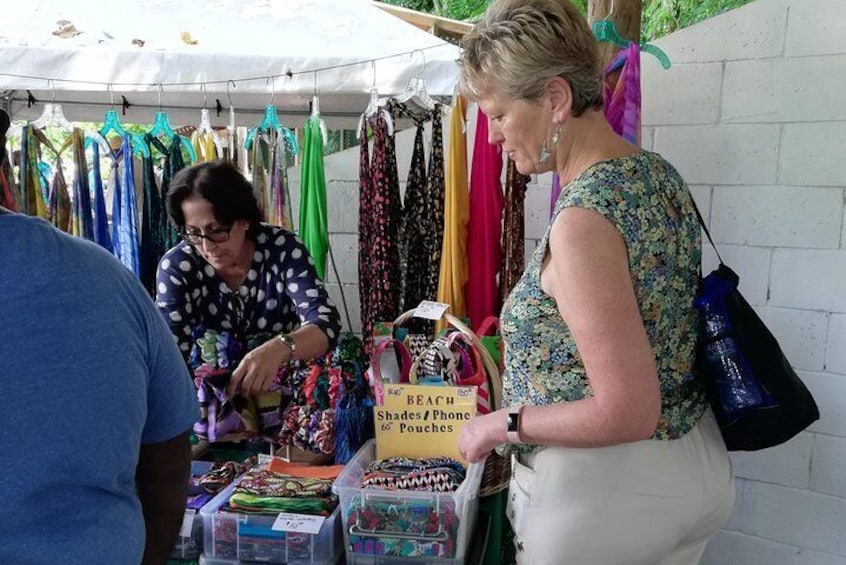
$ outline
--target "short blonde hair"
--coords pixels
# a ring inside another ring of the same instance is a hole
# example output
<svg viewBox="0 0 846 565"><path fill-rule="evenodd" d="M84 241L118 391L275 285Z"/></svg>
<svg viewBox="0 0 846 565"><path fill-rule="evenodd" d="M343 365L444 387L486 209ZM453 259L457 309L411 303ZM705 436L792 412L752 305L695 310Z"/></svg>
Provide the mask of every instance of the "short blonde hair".
<svg viewBox="0 0 846 565"><path fill-rule="evenodd" d="M460 88L465 97L476 99L486 88L495 87L510 97L534 102L539 99L547 82L555 76L561 76L569 83L573 96L572 114L577 117L589 108L602 109L602 73L595 39L584 18L568 0L494 0L486 11L482 19L462 40L463 50L458 62L461 69Z"/></svg>

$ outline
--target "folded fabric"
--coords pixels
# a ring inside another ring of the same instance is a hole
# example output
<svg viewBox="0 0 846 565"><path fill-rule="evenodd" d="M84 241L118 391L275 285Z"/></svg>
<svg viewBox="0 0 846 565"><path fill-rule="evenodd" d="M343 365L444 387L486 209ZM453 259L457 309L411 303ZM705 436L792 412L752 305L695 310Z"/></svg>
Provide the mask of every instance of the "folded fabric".
<svg viewBox="0 0 846 565"><path fill-rule="evenodd" d="M414 459L398 457L394 457L375 461L369 466L361 480L362 487L438 492L454 492L464 480L466 472L462 464L453 458L436 458Z"/></svg>
<svg viewBox="0 0 846 565"><path fill-rule="evenodd" d="M328 479L301 477L296 477L289 475L272 472L266 469L248 471L242 478L234 490L235 494L244 494L262 497L278 497L297 498L326 497L331 495L332 480Z"/></svg>
<svg viewBox="0 0 846 565"><path fill-rule="evenodd" d="M284 512L329 516L337 505L337 499L332 497L295 497L261 496L234 492L228 502L228 508L232 511L255 514L276 514Z"/></svg>

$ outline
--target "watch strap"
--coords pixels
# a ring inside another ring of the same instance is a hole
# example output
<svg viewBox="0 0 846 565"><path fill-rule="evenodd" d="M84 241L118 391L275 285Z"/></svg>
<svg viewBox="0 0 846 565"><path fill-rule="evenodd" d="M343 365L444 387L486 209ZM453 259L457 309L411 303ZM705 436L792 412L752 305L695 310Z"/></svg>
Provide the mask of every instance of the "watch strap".
<svg viewBox="0 0 846 565"><path fill-rule="evenodd" d="M523 408L523 405L513 406L508 409L506 435L508 443L516 444L522 442L520 435L520 420Z"/></svg>

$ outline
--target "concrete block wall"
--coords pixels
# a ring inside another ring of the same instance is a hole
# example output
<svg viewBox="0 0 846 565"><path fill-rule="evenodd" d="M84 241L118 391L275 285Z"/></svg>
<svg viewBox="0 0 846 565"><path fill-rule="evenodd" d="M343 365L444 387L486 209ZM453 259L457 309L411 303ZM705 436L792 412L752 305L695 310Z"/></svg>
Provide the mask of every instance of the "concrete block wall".
<svg viewBox="0 0 846 565"><path fill-rule="evenodd" d="M846 245L844 213L846 174L841 158L846 152L846 107L838 95L846 85L846 47L840 39L846 31L846 3L841 0L759 0L657 41L674 63L667 72L646 54L642 60L644 145L667 157L688 181L724 259L741 276L741 289L779 340L784 351L819 402L822 420L786 444L763 452L731 454L739 490L733 516L710 545L702 562L707 565L846 565ZM706 247L702 267L709 271L716 263L715 254Z"/></svg>
<svg viewBox="0 0 846 565"><path fill-rule="evenodd" d="M732 454L737 480L737 501L732 517L710 545L702 562L706 565L846 565L846 220L846 169L842 164L846 151L846 106L840 98L846 87L846 0L757 0L746 6L658 40L674 64L667 72L646 54L642 60L643 102L643 146L665 155L686 178L725 260L741 276L741 289L775 334L789 358L818 401L823 418L787 444L762 452ZM354 331L360 331L357 277L358 148L326 158L330 234L341 283L329 269L328 290L340 307L340 290L345 292ZM551 174L535 176L528 188L525 210L527 259L543 234L548 221ZM397 135L400 179L407 175L414 132L406 129ZM702 268L709 270L717 263L713 252L705 245ZM290 173L295 201L299 190L299 170ZM472 147L472 118L468 131L468 147Z"/></svg>

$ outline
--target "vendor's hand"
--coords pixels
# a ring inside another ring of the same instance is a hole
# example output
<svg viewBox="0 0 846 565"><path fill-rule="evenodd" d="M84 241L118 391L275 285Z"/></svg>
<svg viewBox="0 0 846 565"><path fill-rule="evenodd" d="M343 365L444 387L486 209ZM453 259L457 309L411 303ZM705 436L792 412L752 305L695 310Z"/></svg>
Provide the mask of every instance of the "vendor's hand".
<svg viewBox="0 0 846 565"><path fill-rule="evenodd" d="M471 463L482 461L494 448L507 441L506 434L506 427L507 411L499 410L488 414L476 416L466 423L461 429L459 436L459 450L467 461Z"/></svg>
<svg viewBox="0 0 846 565"><path fill-rule="evenodd" d="M247 353L233 373L227 388L227 393L232 396L239 392L243 396L257 395L270 389L280 368L291 356L291 350L277 339L273 338L260 346Z"/></svg>

